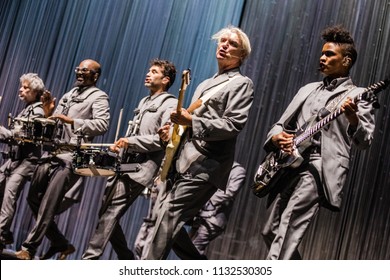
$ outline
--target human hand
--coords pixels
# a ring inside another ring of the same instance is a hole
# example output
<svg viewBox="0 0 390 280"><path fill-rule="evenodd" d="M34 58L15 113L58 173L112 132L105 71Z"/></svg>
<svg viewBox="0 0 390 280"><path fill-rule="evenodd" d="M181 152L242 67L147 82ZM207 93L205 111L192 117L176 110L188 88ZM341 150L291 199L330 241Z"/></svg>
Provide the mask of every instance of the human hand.
<svg viewBox="0 0 390 280"><path fill-rule="evenodd" d="M74 123L74 120L71 118L65 115L61 114L55 114L57 115L53 115L47 118L57 120L59 120L63 123L72 124Z"/></svg>
<svg viewBox="0 0 390 280"><path fill-rule="evenodd" d="M127 149L129 143L128 138L124 137L117 140L114 144L115 145L110 146L110 150L115 151L113 152L119 153L121 149Z"/></svg>
<svg viewBox="0 0 390 280"><path fill-rule="evenodd" d="M342 103L341 110L344 114L351 125L356 127L358 125L359 119L357 115L358 107L349 96L346 100L343 104Z"/></svg>
<svg viewBox="0 0 390 280"><path fill-rule="evenodd" d="M167 123L158 129L157 133L158 133L161 140L165 142L168 142L170 140L171 136L171 123L167 122L169 123Z"/></svg>
<svg viewBox="0 0 390 280"><path fill-rule="evenodd" d="M182 108L179 114L176 110L171 113L171 121L174 123L181 125L188 126L192 126L192 117L191 115L186 109Z"/></svg>
<svg viewBox="0 0 390 280"><path fill-rule="evenodd" d="M274 135L273 135L271 139L273 144L280 149L285 152L290 154L294 151L293 140L294 135L288 133L284 131L278 134Z"/></svg>
<svg viewBox="0 0 390 280"><path fill-rule="evenodd" d="M41 100L45 116L46 117L48 117L52 115L53 111L54 111L56 98L53 98L50 92L51 91L46 90L41 97Z"/></svg>

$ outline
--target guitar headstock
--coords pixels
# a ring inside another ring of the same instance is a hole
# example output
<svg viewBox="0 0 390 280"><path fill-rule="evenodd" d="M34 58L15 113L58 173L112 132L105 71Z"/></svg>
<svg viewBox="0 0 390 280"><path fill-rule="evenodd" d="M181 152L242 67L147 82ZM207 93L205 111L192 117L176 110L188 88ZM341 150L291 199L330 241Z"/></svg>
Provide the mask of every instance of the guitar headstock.
<svg viewBox="0 0 390 280"><path fill-rule="evenodd" d="M181 85L178 98L177 112L180 112L181 110L185 91L190 82L190 69L187 69L182 72L182 78Z"/></svg>
<svg viewBox="0 0 390 280"><path fill-rule="evenodd" d="M182 85L186 86L185 87L189 85L191 79L190 75L191 71L190 69L187 69L183 71L182 76Z"/></svg>
<svg viewBox="0 0 390 280"><path fill-rule="evenodd" d="M363 98L366 100L371 101L375 109L380 107L377 96L376 94L385 89L389 86L390 82L390 78L387 78L383 80L373 84L366 88L362 97Z"/></svg>
<svg viewBox="0 0 390 280"><path fill-rule="evenodd" d="M375 94L385 89L390 83L390 78L387 78L383 80L378 82L371 85L367 88L367 91L369 91Z"/></svg>

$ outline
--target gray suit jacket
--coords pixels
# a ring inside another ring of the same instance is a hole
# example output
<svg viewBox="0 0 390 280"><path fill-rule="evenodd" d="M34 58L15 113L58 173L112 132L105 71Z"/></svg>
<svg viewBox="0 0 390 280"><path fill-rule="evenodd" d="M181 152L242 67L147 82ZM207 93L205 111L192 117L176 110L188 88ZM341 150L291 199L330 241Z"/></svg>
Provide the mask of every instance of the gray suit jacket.
<svg viewBox="0 0 390 280"><path fill-rule="evenodd" d="M369 147L373 138L373 133L375 128L374 109L370 102L362 100L358 105L358 111L359 123L356 130L352 130L345 116L341 115L322 130L321 135L322 180L322 186L327 200L331 206L337 209L340 207L343 193L342 189L345 183L347 174L349 169L350 151L353 142L358 149L364 149ZM291 102L277 123L275 123L269 132L264 146L267 151L272 147L271 137L283 131L283 126L287 126L288 122L301 107L301 106L311 92L323 84L320 82L308 84L300 89ZM352 80L349 79L337 87L329 97L329 101L336 95L349 89L353 86ZM347 94L352 99L364 91L364 88L356 88Z"/></svg>
<svg viewBox="0 0 390 280"><path fill-rule="evenodd" d="M73 144L77 144L77 138L76 131L79 131L89 139L86 142L92 141L94 137L105 133L108 129L110 116L109 111L109 99L106 93L96 87L92 86L77 94L77 88L74 88L63 96L55 110L54 114L65 114L74 120L73 126L69 124L64 124L64 129L60 140L66 143Z"/></svg>
<svg viewBox="0 0 390 280"><path fill-rule="evenodd" d="M31 177L37 163L37 159L41 157L41 147L33 143L24 143L17 146L13 146L13 150L16 155L16 159L8 159L4 165L0 168L0 172L5 172L6 168L10 172L16 173L25 177ZM17 116L19 118L23 118L28 119L31 121L35 118L40 118L44 116L41 102L35 102L25 107ZM0 139L5 139L10 138L14 135L12 131L0 126Z"/></svg>
<svg viewBox="0 0 390 280"><path fill-rule="evenodd" d="M235 150L236 138L247 122L248 116L253 100L253 83L248 77L244 76L240 73L239 68L235 68L224 73L213 77L202 82L197 88L192 98L192 102L198 100L201 96L220 84L225 82L225 85L215 93L197 109L193 111L192 120L192 126L189 132L190 136L180 153L179 159L177 161L177 169L182 173L188 172L195 176L199 176L213 184L218 188L225 189L230 171L233 164ZM187 166L186 162L192 163L187 170L180 170L180 166Z"/></svg>
<svg viewBox="0 0 390 280"><path fill-rule="evenodd" d="M135 135L128 136L129 145L127 151L132 152L140 153L145 155L145 159L140 163L141 169L137 172L132 172L126 173L131 179L146 187L152 188L154 179L160 166L165 153L165 147L161 145L160 138L156 131L170 119L170 113L177 107L177 99L169 93L163 92L163 93L145 97L141 100L135 114L134 120L140 119L139 129Z"/></svg>
<svg viewBox="0 0 390 280"><path fill-rule="evenodd" d="M92 86L82 91L79 95L76 90L79 88L75 88L64 94L55 110L54 114L65 114L74 120L74 125L67 124L63 124L63 131L59 140L64 143L73 144L77 144L77 136L76 131L79 131L87 137L84 138L85 142L91 142L95 136L102 135L108 130L110 117L109 108L109 98L107 94L96 87ZM67 192L66 197L78 201L81 197L83 190L83 177L80 177L76 184ZM73 157L71 152L66 151L55 156L60 159L71 169Z"/></svg>

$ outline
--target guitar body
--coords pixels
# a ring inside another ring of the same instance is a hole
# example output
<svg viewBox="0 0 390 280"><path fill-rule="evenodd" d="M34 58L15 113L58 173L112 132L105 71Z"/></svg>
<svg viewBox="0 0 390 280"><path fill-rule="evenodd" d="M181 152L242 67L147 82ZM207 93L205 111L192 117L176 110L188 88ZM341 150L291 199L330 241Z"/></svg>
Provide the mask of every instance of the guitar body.
<svg viewBox="0 0 390 280"><path fill-rule="evenodd" d="M162 165L161 169L160 178L163 182L166 181L167 177L168 174L177 151L181 144L181 138L185 132L186 128L187 127L183 126L175 124L173 128L172 136L165 150L165 156Z"/></svg>
<svg viewBox="0 0 390 280"><path fill-rule="evenodd" d="M296 148L291 156L290 155L280 150L268 154L260 165L255 175L254 180L254 185L252 185L252 190L256 196L260 197L264 197L269 193L272 188L283 175L287 167L291 168L295 168L299 167L303 163L303 159L298 150Z"/></svg>
<svg viewBox="0 0 390 280"><path fill-rule="evenodd" d="M165 150L165 155L161 165L159 179L163 182L167 181L166 180L175 156L181 144L181 138L185 131L186 127L178 124L174 124L171 138ZM186 89L189 84L190 80L190 70L188 69L182 72L182 81L176 111L181 112L184 95Z"/></svg>

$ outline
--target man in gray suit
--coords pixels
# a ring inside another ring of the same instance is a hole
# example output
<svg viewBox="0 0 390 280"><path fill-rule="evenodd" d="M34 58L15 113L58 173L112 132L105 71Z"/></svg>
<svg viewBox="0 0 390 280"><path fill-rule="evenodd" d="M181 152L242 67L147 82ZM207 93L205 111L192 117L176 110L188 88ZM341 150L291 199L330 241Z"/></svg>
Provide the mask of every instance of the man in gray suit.
<svg viewBox="0 0 390 280"><path fill-rule="evenodd" d="M14 240L13 235L10 229L14 217L18 199L22 189L28 180L30 180L38 160L41 156L41 147L31 142L31 138L27 142L21 141L20 145L11 145L8 154L10 158L0 167L1 208L0 217L0 246L2 250L6 244L12 244ZM40 118L44 117L44 113L40 99L45 90L45 86L41 78L36 73L28 73L20 76L20 81L19 98L27 104L24 109L15 118L10 130L0 125L0 140L7 143L12 144L14 137L21 133L25 137L32 137L32 134L28 135L27 131L31 132L31 126L35 118Z"/></svg>
<svg viewBox="0 0 390 280"><path fill-rule="evenodd" d="M357 53L352 39L348 31L338 25L324 30L321 37L325 40L319 62L319 69L325 77L322 82L311 83L301 88L295 96L279 120L272 128L268 134L265 144L266 151L273 151L280 149L292 155L294 149L293 144L294 134L287 130L299 129L314 116L324 115L325 111L333 111L340 108L344 113L321 131L312 137L310 145L302 154L303 162L297 169L286 169L283 179L278 180L268 197L270 205L267 212L267 217L262 234L269 249L267 259L301 259L298 248L306 230L322 205L333 210L338 210L340 206L342 197L342 190L348 172L351 144L360 149L366 149L371 143L375 126L372 102L364 100L356 104L351 100L364 90L353 85L349 72L357 57Z"/></svg>
<svg viewBox="0 0 390 280"><path fill-rule="evenodd" d="M217 74L201 83L197 88L192 99L194 105L180 112L172 111L171 116L171 122L188 127L182 147L178 152L178 158L174 164L175 170L170 177L173 183L167 183L166 193L162 195L161 204L154 207L157 211L157 219L152 241L146 259L166 259L172 246L178 256L183 259L190 259L203 258L193 244L189 236L183 227L185 223L193 219L202 207L208 201L218 188L225 189L234 158L236 139L246 123L253 99L253 83L249 78L241 74L239 68L244 60L250 53L250 42L246 34L238 28L230 26L221 30L213 36L217 43L216 55L219 70ZM163 141L169 141L170 126L166 125L159 130L160 136Z"/></svg>
<svg viewBox="0 0 390 280"><path fill-rule="evenodd" d="M189 233L193 243L201 255L205 255L205 251L211 241L215 239L225 231L235 198L244 184L246 176L246 170L241 164L236 161L234 161L229 177L227 185L225 190L218 189L206 204L202 208L192 221L189 223L191 227ZM157 212L153 210L161 184L156 184L150 192L150 205L148 215L141 226L134 245L136 259L141 259L145 258L145 254L148 250L156 220Z"/></svg>
<svg viewBox="0 0 390 280"><path fill-rule="evenodd" d="M169 120L169 115L172 110L177 104L177 99L167 91L174 82L176 74L175 66L169 61L156 59L151 61L151 65L145 79L145 85L149 90L149 95L143 98L135 111L135 116L128 130L128 134L124 138L120 138L112 149L118 152L122 149L126 149L124 157L129 166L135 165L139 167L109 178L99 216L98 224L83 255L82 259L98 259L103 253L108 242L110 242L119 259L123 260L128 259L134 259L133 253L129 248L122 229L119 223L121 218L132 204L145 188L152 188L154 179L164 156L164 148L161 144L157 130ZM125 168L126 165L121 165Z"/></svg>
<svg viewBox="0 0 390 280"><path fill-rule="evenodd" d="M109 100L108 95L95 86L101 74L101 68L99 63L90 59L81 62L75 70L76 78L75 87L61 98L53 114L54 104L54 99L49 98L44 104L45 115L57 121L59 125L59 145L57 149L46 157L39 163L33 176L28 197L28 203L36 219L36 223L23 243L20 251L16 252L16 257L20 259L29 259L33 258L45 235L51 241L51 248L40 258L47 259L59 253L59 259L64 259L76 250L59 230L54 220L55 215L60 211L66 193L72 188L76 188L75 193L82 194L82 177L74 173L72 165L73 157L72 150L69 146L75 146L79 143L80 135L82 136L82 143L92 141L94 137L105 133L109 126Z"/></svg>

